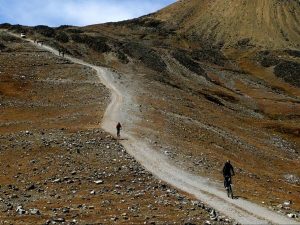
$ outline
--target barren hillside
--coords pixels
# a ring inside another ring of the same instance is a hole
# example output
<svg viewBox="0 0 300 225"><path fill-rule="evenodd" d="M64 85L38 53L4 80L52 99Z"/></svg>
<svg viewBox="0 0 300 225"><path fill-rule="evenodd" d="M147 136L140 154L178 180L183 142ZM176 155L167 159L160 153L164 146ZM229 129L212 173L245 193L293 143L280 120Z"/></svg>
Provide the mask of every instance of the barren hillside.
<svg viewBox="0 0 300 225"><path fill-rule="evenodd" d="M92 69L72 63L67 60L52 54L27 42L0 31L0 97L1 101L0 118L0 224L32 225L41 224L143 224L165 224L171 222L175 224L202 223L210 218L211 208L193 199L155 178L130 156L115 138L99 128L99 124L109 99L109 94L99 80ZM223 216L221 221L214 224L228 224Z"/></svg>
<svg viewBox="0 0 300 225"><path fill-rule="evenodd" d="M236 195L240 198L255 202L285 214L292 213L299 215L300 205L300 167L300 92L299 1L255 0L227 0L184 0L176 3L154 14L127 21L80 27L65 26L54 28L44 26L28 27L5 24L0 26L16 33L25 32L32 39L37 39L55 48L64 50L67 54L97 65L108 67L116 72L111 79L118 88L132 97L130 107L126 112L129 117L121 118L125 128L164 155L177 166L196 174L209 177L222 184L221 170L225 161L230 158L237 172L234 180ZM288 205L282 204L289 201Z"/></svg>
<svg viewBox="0 0 300 225"><path fill-rule="evenodd" d="M226 45L233 45L241 41L247 41L251 44L265 47L280 48L299 48L300 44L300 4L298 0L282 1L284 0L217 0L186 0L180 1L162 10L151 17L165 22L171 27L188 36L199 38L217 43L223 43Z"/></svg>

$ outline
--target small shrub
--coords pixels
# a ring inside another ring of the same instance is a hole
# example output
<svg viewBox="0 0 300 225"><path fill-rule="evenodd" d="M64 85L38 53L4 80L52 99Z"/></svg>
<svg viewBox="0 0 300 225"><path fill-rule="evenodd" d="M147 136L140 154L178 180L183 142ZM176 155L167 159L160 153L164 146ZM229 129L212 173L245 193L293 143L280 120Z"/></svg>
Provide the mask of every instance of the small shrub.
<svg viewBox="0 0 300 225"><path fill-rule="evenodd" d="M261 60L261 65L264 67L269 67L277 65L279 62L280 64L280 60L279 60L275 57L266 57Z"/></svg>
<svg viewBox="0 0 300 225"><path fill-rule="evenodd" d="M127 64L129 61L126 55L127 54L125 54L121 51L117 51L117 53L116 53L119 60L123 63Z"/></svg>
<svg viewBox="0 0 300 225"><path fill-rule="evenodd" d="M260 63L263 67L268 67L275 66L280 63L280 61L277 56L276 56L269 51L262 51L258 53L256 57Z"/></svg>
<svg viewBox="0 0 300 225"><path fill-rule="evenodd" d="M79 29L72 28L65 31L67 32L77 34L83 33L83 31Z"/></svg>
<svg viewBox="0 0 300 225"><path fill-rule="evenodd" d="M300 51L294 50L286 50L284 51L290 55L290 56L299 57L300 57Z"/></svg>
<svg viewBox="0 0 300 225"><path fill-rule="evenodd" d="M60 42L65 43L69 42L69 36L64 32L60 32L56 35L55 39Z"/></svg>
<svg viewBox="0 0 300 225"><path fill-rule="evenodd" d="M0 41L0 51L4 51L2 50L6 49L6 46L2 43Z"/></svg>
<svg viewBox="0 0 300 225"><path fill-rule="evenodd" d="M0 34L0 40L4 41L5 42L21 42L21 40L20 39L15 37L11 35L6 34L2 34L1 36Z"/></svg>
<svg viewBox="0 0 300 225"><path fill-rule="evenodd" d="M35 26L33 29L38 33L46 37L52 38L55 37L55 29L44 25L37 25L39 26Z"/></svg>
<svg viewBox="0 0 300 225"><path fill-rule="evenodd" d="M70 36L74 42L85 44L92 49L99 52L103 53L108 52L111 50L109 46L106 43L107 39L103 37L94 37L86 35L74 34Z"/></svg>
<svg viewBox="0 0 300 225"><path fill-rule="evenodd" d="M24 26L17 24L18 25L14 25L9 28L10 31L13 31L19 33L26 33L28 29L27 30Z"/></svg>
<svg viewBox="0 0 300 225"><path fill-rule="evenodd" d="M213 63L217 65L223 66L225 65L225 61L226 59L224 55L223 55L219 49L209 48L210 49L193 50L191 54L191 56L194 60L201 61L207 61L211 63Z"/></svg>
<svg viewBox="0 0 300 225"><path fill-rule="evenodd" d="M200 75L204 75L206 74L204 69L202 68L201 67L198 63L194 61L188 56L188 52L182 50L178 50L173 52L173 57L180 63L191 71L195 73Z"/></svg>
<svg viewBox="0 0 300 225"><path fill-rule="evenodd" d="M122 47L124 52L131 57L141 61L148 67L156 71L162 72L166 70L167 67L165 63L159 55L152 49L141 44L137 43L129 42L131 43L127 43L123 46Z"/></svg>
<svg viewBox="0 0 300 225"><path fill-rule="evenodd" d="M244 38L240 40L239 40L236 45L238 47L246 47L250 45L251 39L249 38Z"/></svg>
<svg viewBox="0 0 300 225"><path fill-rule="evenodd" d="M283 61L277 65L274 69L274 72L276 76L281 78L286 82L296 86L300 87L300 75L299 77L300 71L300 63L288 61Z"/></svg>
<svg viewBox="0 0 300 225"><path fill-rule="evenodd" d="M75 42L80 43L84 43L81 35L79 34L71 34L71 39Z"/></svg>

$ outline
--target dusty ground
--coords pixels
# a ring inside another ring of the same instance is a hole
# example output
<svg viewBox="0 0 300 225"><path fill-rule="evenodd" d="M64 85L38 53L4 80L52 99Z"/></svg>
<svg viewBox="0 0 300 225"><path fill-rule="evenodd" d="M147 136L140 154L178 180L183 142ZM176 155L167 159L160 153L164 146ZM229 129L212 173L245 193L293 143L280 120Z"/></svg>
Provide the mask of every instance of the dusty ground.
<svg viewBox="0 0 300 225"><path fill-rule="evenodd" d="M11 38L11 42L3 42L7 45L7 49L1 53L1 82L0 86L1 100L1 123L0 132L6 132L30 129L38 127L43 128L63 128L67 125L70 128L84 127L89 128L97 127L106 104L109 100L108 92L104 88L91 69L75 65L63 59L56 58L44 50L33 49L30 45L22 43L17 39L1 34L4 40ZM97 120L93 119L96 117L100 118Z"/></svg>
<svg viewBox="0 0 300 225"><path fill-rule="evenodd" d="M211 209L154 178L126 153L124 149L114 138L97 128L109 99L109 95L97 78L92 70L71 63L61 58L55 57L50 53L34 48L29 44L0 33L1 42L5 47L0 54L0 85L1 95L0 144L0 167L1 171L0 182L0 224L49 224L53 223L76 224L202 224L207 220L211 221L209 213ZM224 223L225 218L219 217L224 222L211 222L218 224Z"/></svg>
<svg viewBox="0 0 300 225"><path fill-rule="evenodd" d="M183 224L188 222L201 223L209 219L209 213L205 211L200 203L191 201L189 197L158 181L136 163L116 141L100 130L87 130L72 132L50 129L41 134L40 131L34 130L29 134L22 132L14 133L1 136L1 147L6 150L1 150L1 170L3 174L1 178L1 201L0 206L1 210L0 217L1 224L45 224L49 221L65 221L65 225L71 222L75 224L144 224ZM21 205L25 215L20 215L16 210ZM40 213L34 213L32 209L38 209Z"/></svg>
<svg viewBox="0 0 300 225"><path fill-rule="evenodd" d="M145 81L138 84L144 92L137 91L138 101L141 106L139 127L145 126L149 129L137 129L137 133L146 139L160 151L167 155L179 165L195 173L216 178L221 182L222 178L221 171L224 161L230 158L237 171L237 175L234 179L236 194L240 197L279 209L284 201L292 200L293 204L290 207L297 211L300 205L299 198L299 137L297 132L299 121L298 117L300 110L297 98L292 98L276 93L264 85L260 87L255 84L242 87L240 77L238 77L237 86L232 89L239 89L243 94L237 94L230 90L218 87L211 87L208 91L201 90L197 93L188 93L183 90L176 90L160 83L150 82ZM200 92L205 92L213 97L212 93L226 97L230 101L222 101L225 105L221 107L216 103L208 100ZM289 114L296 115L290 119L275 120L265 115L265 111L273 115L285 117ZM243 81L248 83L252 79L251 74L244 75ZM235 85L236 74L227 73L233 78L230 85ZM242 105L236 104L240 101ZM291 177L296 179L287 179Z"/></svg>
<svg viewBox="0 0 300 225"><path fill-rule="evenodd" d="M272 120L262 120L256 113L237 116L235 109L221 108L194 95L186 95L182 92L169 94L166 87L155 87L156 92L165 97L163 99L153 94L149 97L142 96L139 100L143 106L143 114L145 120L141 123L149 128L142 133L143 137L154 140L157 148L174 159L176 163L198 174L213 176L221 181L221 171L223 163L227 158L231 160L237 171L237 175L234 179L236 194L240 197L269 205L275 206L287 200L292 200L294 209L299 210L299 185L298 181L300 172L298 168L299 162L299 138L287 132L298 128L299 120L292 120L276 122ZM294 103L283 102L287 107L277 108L277 112L284 111L289 107L293 107ZM289 174L295 177L295 181L290 183L286 178ZM292 113L299 113L299 109L293 108Z"/></svg>

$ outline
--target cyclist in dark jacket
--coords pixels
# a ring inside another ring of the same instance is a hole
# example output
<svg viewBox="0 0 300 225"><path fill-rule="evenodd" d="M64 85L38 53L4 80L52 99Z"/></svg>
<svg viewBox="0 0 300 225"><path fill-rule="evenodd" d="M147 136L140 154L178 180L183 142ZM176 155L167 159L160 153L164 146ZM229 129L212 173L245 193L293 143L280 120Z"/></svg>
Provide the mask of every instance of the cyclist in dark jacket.
<svg viewBox="0 0 300 225"><path fill-rule="evenodd" d="M120 138L120 132L122 128L122 126L120 122L118 122L117 126L116 124L117 133L117 137Z"/></svg>

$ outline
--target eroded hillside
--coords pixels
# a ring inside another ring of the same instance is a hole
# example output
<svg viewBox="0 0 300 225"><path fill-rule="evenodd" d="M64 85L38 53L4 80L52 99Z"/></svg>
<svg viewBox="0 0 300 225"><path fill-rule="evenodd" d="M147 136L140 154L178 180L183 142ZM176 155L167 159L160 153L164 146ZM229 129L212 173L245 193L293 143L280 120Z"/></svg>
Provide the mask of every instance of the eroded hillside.
<svg viewBox="0 0 300 225"><path fill-rule="evenodd" d="M296 0L287 1L281 0L229 0L225 1L221 0L184 0L177 2L171 6L164 9L150 17L166 22L166 26L170 27L182 34L192 37L228 46L229 45L233 46L241 42L245 42L250 45L259 46L270 48L300 48L300 3Z"/></svg>

